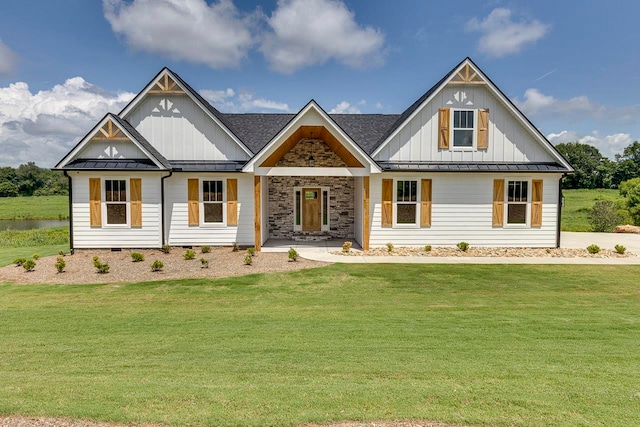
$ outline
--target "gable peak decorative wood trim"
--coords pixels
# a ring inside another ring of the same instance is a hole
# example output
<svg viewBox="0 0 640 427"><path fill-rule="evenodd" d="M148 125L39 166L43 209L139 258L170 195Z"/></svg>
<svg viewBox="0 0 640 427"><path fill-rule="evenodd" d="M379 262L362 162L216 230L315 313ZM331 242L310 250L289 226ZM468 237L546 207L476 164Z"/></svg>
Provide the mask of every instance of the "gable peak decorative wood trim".
<svg viewBox="0 0 640 427"><path fill-rule="evenodd" d="M132 142L131 139L122 133L120 128L110 119L103 125L105 126L100 127L96 135L103 135L101 136L95 136L91 138L91 140L110 141L127 141Z"/></svg>
<svg viewBox="0 0 640 427"><path fill-rule="evenodd" d="M149 94L163 94L180 95L184 95L185 93L169 75L166 72L163 77L158 80L153 87L153 88L148 91Z"/></svg>
<svg viewBox="0 0 640 427"><path fill-rule="evenodd" d="M470 64L467 63L451 80L449 83L452 84L476 84L483 85L487 83L478 75L478 73L471 68Z"/></svg>

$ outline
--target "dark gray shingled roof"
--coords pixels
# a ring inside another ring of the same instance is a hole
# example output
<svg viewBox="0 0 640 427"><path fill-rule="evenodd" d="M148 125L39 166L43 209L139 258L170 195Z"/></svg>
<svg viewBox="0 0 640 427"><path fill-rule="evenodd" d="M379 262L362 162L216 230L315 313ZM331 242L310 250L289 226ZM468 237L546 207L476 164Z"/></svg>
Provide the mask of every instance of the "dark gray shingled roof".
<svg viewBox="0 0 640 427"><path fill-rule="evenodd" d="M149 159L77 159L65 166L64 169L69 170L124 170L122 169L131 170L151 170L156 171L160 169Z"/></svg>
<svg viewBox="0 0 640 427"><path fill-rule="evenodd" d="M111 114L109 115L132 136L135 140L157 160L166 169L171 169L171 166L166 158L155 149L155 147L148 142L129 122L115 115Z"/></svg>
<svg viewBox="0 0 640 427"><path fill-rule="evenodd" d="M177 161L170 161L172 167L174 171L191 172L206 172L229 171L241 171L246 161L204 161L182 160Z"/></svg>
<svg viewBox="0 0 640 427"><path fill-rule="evenodd" d="M330 114L330 117L369 155L373 152L379 143L380 139L386 132L398 119L400 115L394 114L390 115L376 114Z"/></svg>
<svg viewBox="0 0 640 427"><path fill-rule="evenodd" d="M565 167L557 163L505 163L483 162L472 163L460 162L378 162L383 171L401 171L424 172L519 172L524 171L547 172L562 172L567 171Z"/></svg>

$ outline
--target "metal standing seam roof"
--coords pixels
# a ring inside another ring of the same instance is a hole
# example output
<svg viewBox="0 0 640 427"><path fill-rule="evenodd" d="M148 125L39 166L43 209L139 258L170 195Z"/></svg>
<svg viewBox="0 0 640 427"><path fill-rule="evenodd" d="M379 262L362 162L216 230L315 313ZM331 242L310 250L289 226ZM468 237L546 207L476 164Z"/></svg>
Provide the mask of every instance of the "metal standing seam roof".
<svg viewBox="0 0 640 427"><path fill-rule="evenodd" d="M500 163L480 162L476 163L456 162L380 162L378 163L384 171L434 172L520 172L524 171L541 172L565 172L566 168L562 165L558 163Z"/></svg>
<svg viewBox="0 0 640 427"><path fill-rule="evenodd" d="M241 171L246 161L202 161L183 160L179 161L170 161L173 171L192 172L198 172Z"/></svg>
<svg viewBox="0 0 640 427"><path fill-rule="evenodd" d="M161 170L149 159L78 159L66 165L64 169L71 170L149 170L156 171Z"/></svg>

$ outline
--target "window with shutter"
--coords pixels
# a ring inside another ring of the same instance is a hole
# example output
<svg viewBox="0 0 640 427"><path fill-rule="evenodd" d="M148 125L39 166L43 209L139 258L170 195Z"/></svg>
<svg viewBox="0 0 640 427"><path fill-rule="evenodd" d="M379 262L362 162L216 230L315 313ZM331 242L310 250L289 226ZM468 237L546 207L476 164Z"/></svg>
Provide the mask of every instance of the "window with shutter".
<svg viewBox="0 0 640 427"><path fill-rule="evenodd" d="M382 179L382 198L381 227L393 227L393 179Z"/></svg>

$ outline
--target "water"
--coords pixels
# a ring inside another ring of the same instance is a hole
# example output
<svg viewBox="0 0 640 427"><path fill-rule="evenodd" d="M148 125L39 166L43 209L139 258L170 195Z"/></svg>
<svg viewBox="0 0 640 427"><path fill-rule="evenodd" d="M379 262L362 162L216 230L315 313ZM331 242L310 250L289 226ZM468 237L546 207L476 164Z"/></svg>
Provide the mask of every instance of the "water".
<svg viewBox="0 0 640 427"><path fill-rule="evenodd" d="M26 219L24 220L0 220L0 230L12 229L13 230L27 230L43 228L48 228L66 226L70 225L68 220L46 220Z"/></svg>

